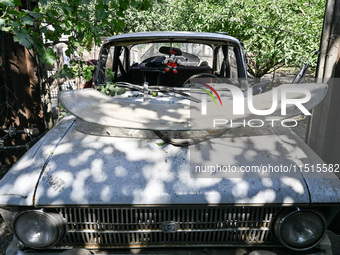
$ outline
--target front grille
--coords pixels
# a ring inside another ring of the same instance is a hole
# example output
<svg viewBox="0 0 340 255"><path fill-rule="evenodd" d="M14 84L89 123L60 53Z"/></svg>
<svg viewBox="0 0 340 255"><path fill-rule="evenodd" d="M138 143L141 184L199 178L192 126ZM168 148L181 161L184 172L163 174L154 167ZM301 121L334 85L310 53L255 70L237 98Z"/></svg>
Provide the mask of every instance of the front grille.
<svg viewBox="0 0 340 255"><path fill-rule="evenodd" d="M205 206L191 206L181 207L176 206L172 207L156 207L140 208L136 207L116 208L59 208L57 210L67 223L67 233L60 246L96 248L151 247L162 247L167 246L171 247L220 246L251 245L262 244L273 245L275 241L270 230L271 223L280 207L242 207L220 206L213 207Z"/></svg>

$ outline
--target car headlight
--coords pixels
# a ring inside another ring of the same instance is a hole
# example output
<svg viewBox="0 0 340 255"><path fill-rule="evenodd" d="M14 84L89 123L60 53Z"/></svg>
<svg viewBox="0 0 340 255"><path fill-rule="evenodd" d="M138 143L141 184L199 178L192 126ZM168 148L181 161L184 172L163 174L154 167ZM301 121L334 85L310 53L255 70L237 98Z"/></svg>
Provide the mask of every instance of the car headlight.
<svg viewBox="0 0 340 255"><path fill-rule="evenodd" d="M14 222L14 230L15 234L20 241L25 245L32 248L46 248L55 245L63 236L65 232L65 225L60 215L56 213L46 213L42 211L38 211L27 211L19 214L16 218Z"/></svg>
<svg viewBox="0 0 340 255"><path fill-rule="evenodd" d="M314 247L323 239L325 232L326 228L326 224L324 218L316 212L295 210L293 211L287 211L280 214L275 221L274 228L274 232L279 241L285 246L293 250L306 250Z"/></svg>

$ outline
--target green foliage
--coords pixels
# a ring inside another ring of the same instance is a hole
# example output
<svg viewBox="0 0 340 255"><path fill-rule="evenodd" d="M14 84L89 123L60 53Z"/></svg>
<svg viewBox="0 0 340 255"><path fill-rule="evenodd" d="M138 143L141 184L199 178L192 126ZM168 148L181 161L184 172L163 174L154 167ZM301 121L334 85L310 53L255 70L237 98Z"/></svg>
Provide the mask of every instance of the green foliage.
<svg viewBox="0 0 340 255"><path fill-rule="evenodd" d="M53 75L52 78L54 79L58 77L59 78L63 78L67 79L68 78L70 79L74 77L74 74L72 69L70 68L65 64L64 65L60 70L59 69L57 75Z"/></svg>
<svg viewBox="0 0 340 255"><path fill-rule="evenodd" d="M115 73L109 68L106 71L107 76L108 78L105 85L101 85L100 88L100 92L106 95L113 96L117 95L121 95L125 93L126 91L125 89L121 87L117 87L113 82L111 82L114 78Z"/></svg>
<svg viewBox="0 0 340 255"><path fill-rule="evenodd" d="M113 83L111 82L106 82L106 84L100 86L100 92L106 95L113 96L117 95L121 95L125 93L127 91L124 88L118 87Z"/></svg>
<svg viewBox="0 0 340 255"><path fill-rule="evenodd" d="M56 57L52 50L46 49L42 41L42 35L43 33L45 42L52 44L59 42L62 36L68 36L68 52L72 52L76 49L81 52L84 49L90 49L93 44L100 45L101 41L100 36L106 33L115 34L124 30L125 23L121 18L127 8L131 8L137 11L149 8L152 2L151 0L129 0L123 1L115 0L111 1L103 0L73 0L69 1L63 0L41 0L38 7L32 11L24 8L20 0L1 0L0 5L0 30L5 32L13 34L15 41L29 49L33 49L43 62L52 65ZM83 71L87 75L91 71L85 67Z"/></svg>
<svg viewBox="0 0 340 255"><path fill-rule="evenodd" d="M1 2L4 6L8 6L12 7L17 6L21 6L21 1L19 0L2 0Z"/></svg>
<svg viewBox="0 0 340 255"><path fill-rule="evenodd" d="M91 80L93 75L93 71L95 68L95 66L93 65L88 65L86 61L75 60L71 60L70 63L70 67L67 67L65 64L63 68L65 73L72 73L72 75L71 77L69 76L68 78L79 77L84 77L84 78L87 82Z"/></svg>
<svg viewBox="0 0 340 255"><path fill-rule="evenodd" d="M126 28L130 31L149 31L156 30L167 31L171 30L184 31L226 32L244 42L247 59L248 71L257 78L283 65L294 66L301 66L305 61L316 67L316 55L313 59L311 53L318 49L321 33L326 0L298 0L294 1L288 0L234 0L224 1L210 0L188 1L180 0L155 3L152 8L143 12L137 12L133 9L127 9L126 14Z"/></svg>
<svg viewBox="0 0 340 255"><path fill-rule="evenodd" d="M14 40L29 49L34 49L42 61L51 65L55 59L54 51L45 49L41 35L43 34L46 42L53 44L58 42L63 34L68 36L68 54L76 49L80 53L85 49L90 49L93 44L101 45L100 36L109 36L122 32L157 31L187 31L226 32L244 42L248 63L248 70L254 77L259 77L283 65L301 65L304 61L316 66L316 57L312 58L311 53L318 49L326 0L292 0L232 0L228 1L206 0L176 0L171 0L156 2L151 6L152 0L129 0L123 1L115 0L111 1L105 0L50 0L41 0L38 8L31 11L16 6L22 6L20 0L0 0L0 30L14 35ZM88 79L91 70L84 68L82 72Z"/></svg>
<svg viewBox="0 0 340 255"><path fill-rule="evenodd" d="M68 113L68 112L61 103L60 105L59 103L58 112L58 118L57 120L58 122L65 117Z"/></svg>

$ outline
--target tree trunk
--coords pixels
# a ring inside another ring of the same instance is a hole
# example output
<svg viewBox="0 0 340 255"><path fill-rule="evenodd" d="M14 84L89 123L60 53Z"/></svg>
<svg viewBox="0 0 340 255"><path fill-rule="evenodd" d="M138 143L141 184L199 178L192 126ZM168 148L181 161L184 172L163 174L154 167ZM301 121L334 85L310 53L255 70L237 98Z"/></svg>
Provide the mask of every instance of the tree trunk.
<svg viewBox="0 0 340 255"><path fill-rule="evenodd" d="M42 79L43 74L41 66L37 63L37 59L33 51L25 48L17 43L15 43L11 34L0 32L0 94L0 139L6 134L5 131L12 127L18 130L22 130L26 128L38 128L40 134L44 132L48 126L45 120L45 116L46 109L43 108L45 97L45 88L41 85L46 79ZM2 165L11 166L25 153L26 149L14 150L0 150L0 161ZM20 135L18 134L6 139L3 146L25 145L32 139L24 134ZM36 8L27 0L22 2L22 8L30 10Z"/></svg>

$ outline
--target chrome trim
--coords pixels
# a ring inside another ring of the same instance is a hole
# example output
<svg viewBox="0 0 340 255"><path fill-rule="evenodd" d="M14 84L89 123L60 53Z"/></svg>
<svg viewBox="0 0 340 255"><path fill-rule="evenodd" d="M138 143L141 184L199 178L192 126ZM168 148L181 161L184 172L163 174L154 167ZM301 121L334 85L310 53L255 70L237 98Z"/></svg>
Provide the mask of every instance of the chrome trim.
<svg viewBox="0 0 340 255"><path fill-rule="evenodd" d="M260 244L267 245L277 245L275 239L270 230L272 222L279 211L281 207L265 207L205 206L178 206L174 207L152 207L142 208L136 207L96 208L82 208L76 207L56 208L67 224L67 232L64 239L60 242L61 247L111 248L134 247L161 247L228 246L242 245L247 246ZM176 231L163 232L163 222L173 222L177 224Z"/></svg>

